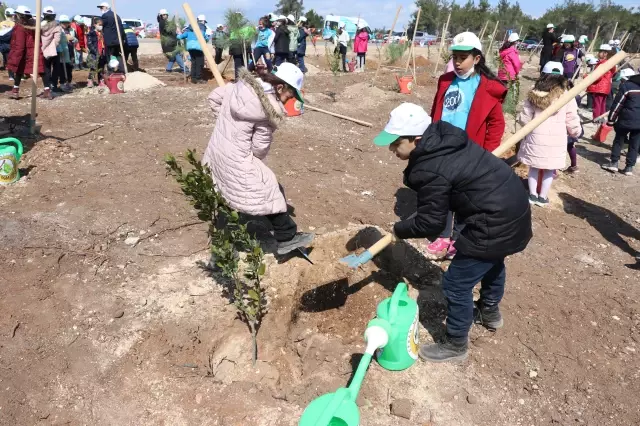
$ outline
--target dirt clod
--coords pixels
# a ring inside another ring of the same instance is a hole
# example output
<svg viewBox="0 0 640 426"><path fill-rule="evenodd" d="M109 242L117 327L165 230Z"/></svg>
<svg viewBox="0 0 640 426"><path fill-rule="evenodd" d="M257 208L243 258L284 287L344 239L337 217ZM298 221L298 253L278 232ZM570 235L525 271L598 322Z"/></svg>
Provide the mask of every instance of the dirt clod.
<svg viewBox="0 0 640 426"><path fill-rule="evenodd" d="M124 310L118 310L114 313L113 318L119 319L117 318L122 318L124 315Z"/></svg>
<svg viewBox="0 0 640 426"><path fill-rule="evenodd" d="M469 394L468 396L467 394L467 402L470 404L476 404L479 402L478 397L474 396L476 395Z"/></svg>
<svg viewBox="0 0 640 426"><path fill-rule="evenodd" d="M391 412L394 416L404 418L409 420L411 418L413 402L408 399L398 399L393 401L391 405Z"/></svg>

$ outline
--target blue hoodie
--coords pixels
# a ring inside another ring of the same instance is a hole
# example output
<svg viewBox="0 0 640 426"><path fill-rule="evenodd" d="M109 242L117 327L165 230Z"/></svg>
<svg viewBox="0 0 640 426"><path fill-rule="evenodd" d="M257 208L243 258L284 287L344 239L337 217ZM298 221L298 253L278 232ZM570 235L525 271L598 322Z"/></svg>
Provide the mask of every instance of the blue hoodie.
<svg viewBox="0 0 640 426"><path fill-rule="evenodd" d="M272 33L273 33L271 29L267 28L264 28L260 30L259 29L258 34L257 41L255 45L256 48L269 48L270 43L269 42Z"/></svg>
<svg viewBox="0 0 640 426"><path fill-rule="evenodd" d="M192 27L188 26L183 33L177 36L177 40L185 39L187 40L186 47L187 50L197 50L201 51L203 50L199 43L195 33L192 29ZM199 23L199 27L206 41L208 42L210 38L206 33L206 29L205 24Z"/></svg>

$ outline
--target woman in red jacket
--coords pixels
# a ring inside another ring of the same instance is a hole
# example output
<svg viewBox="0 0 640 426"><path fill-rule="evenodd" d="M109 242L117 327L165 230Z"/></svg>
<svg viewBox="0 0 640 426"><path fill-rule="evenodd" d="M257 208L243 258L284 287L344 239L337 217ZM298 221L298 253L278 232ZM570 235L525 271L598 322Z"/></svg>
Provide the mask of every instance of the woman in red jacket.
<svg viewBox="0 0 640 426"><path fill-rule="evenodd" d="M440 77L432 108L431 115L434 121L443 120L466 131L470 139L488 151L492 151L500 145L505 126L502 104L508 90L487 67L479 38L471 32L465 32L454 37L451 47L454 71L444 74ZM441 236L427 246L427 256L433 259L452 258L456 255L455 240L462 229L461 223L453 225L453 218L450 212L447 225Z"/></svg>
<svg viewBox="0 0 640 426"><path fill-rule="evenodd" d="M31 11L23 6L19 6L16 10L16 23L13 32L11 42L11 48L8 59L7 69L15 73L14 88L9 96L14 99L19 99L19 88L23 75L32 73L34 62L35 40L35 22L32 17ZM38 72L43 80L44 90L39 96L48 99L53 99L50 88L49 76L45 74L44 59L42 51L39 51Z"/></svg>

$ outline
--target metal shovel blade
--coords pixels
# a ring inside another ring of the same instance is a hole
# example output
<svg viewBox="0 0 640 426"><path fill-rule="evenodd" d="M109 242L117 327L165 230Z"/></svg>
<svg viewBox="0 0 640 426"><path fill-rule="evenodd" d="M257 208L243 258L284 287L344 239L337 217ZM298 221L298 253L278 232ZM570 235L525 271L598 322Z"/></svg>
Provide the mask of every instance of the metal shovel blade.
<svg viewBox="0 0 640 426"><path fill-rule="evenodd" d="M301 255L311 264L314 265L313 261L310 258L308 252L305 248L300 247L297 249Z"/></svg>
<svg viewBox="0 0 640 426"><path fill-rule="evenodd" d="M373 257L370 251L368 250L360 255L355 255L353 254L340 259L340 262L345 264L349 267L355 269L371 260Z"/></svg>

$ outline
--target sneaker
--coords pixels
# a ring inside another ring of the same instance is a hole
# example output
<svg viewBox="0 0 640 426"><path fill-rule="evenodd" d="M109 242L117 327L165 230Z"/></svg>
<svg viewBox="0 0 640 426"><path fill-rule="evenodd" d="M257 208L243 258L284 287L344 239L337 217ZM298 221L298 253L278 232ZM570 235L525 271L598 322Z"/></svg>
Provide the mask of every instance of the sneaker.
<svg viewBox="0 0 640 426"><path fill-rule="evenodd" d="M92 80L88 80L87 82L87 86L85 87L89 88L93 88L95 85L95 84Z"/></svg>
<svg viewBox="0 0 640 426"><path fill-rule="evenodd" d="M445 258L448 250L452 243L449 238L438 238L426 246L426 257L433 260L440 260Z"/></svg>
<svg viewBox="0 0 640 426"><path fill-rule="evenodd" d="M487 306L483 304L480 299L475 305L474 310L474 323L482 325L488 329L495 330L503 327L504 323L502 316L499 310L499 305Z"/></svg>
<svg viewBox="0 0 640 426"><path fill-rule="evenodd" d="M98 86L99 87L107 87L104 81L105 80L100 80L100 82Z"/></svg>
<svg viewBox="0 0 640 426"><path fill-rule="evenodd" d="M66 93L70 92L74 89L67 83L61 86L61 90Z"/></svg>
<svg viewBox="0 0 640 426"><path fill-rule="evenodd" d="M618 161L614 162L611 161L601 165L601 168L604 170L614 173L618 171Z"/></svg>
<svg viewBox="0 0 640 426"><path fill-rule="evenodd" d="M171 70L167 69L165 69L165 72L168 73L172 73L173 72L172 68Z"/></svg>
<svg viewBox="0 0 640 426"><path fill-rule="evenodd" d="M622 170L620 172L623 174L627 176L632 176L633 174L633 167L627 166Z"/></svg>
<svg viewBox="0 0 640 426"><path fill-rule="evenodd" d="M14 77L9 77L9 81L15 81Z"/></svg>
<svg viewBox="0 0 640 426"><path fill-rule="evenodd" d="M54 93L64 93L64 90L60 87L55 87L50 90Z"/></svg>
<svg viewBox="0 0 640 426"><path fill-rule="evenodd" d="M54 98L53 95L52 90L48 88L45 88L37 97L49 100L51 100Z"/></svg>
<svg viewBox="0 0 640 426"><path fill-rule="evenodd" d="M208 84L206 80L198 80L198 82L196 83L201 84Z"/></svg>
<svg viewBox="0 0 640 426"><path fill-rule="evenodd" d="M548 198L546 198L538 197L538 200L536 204L537 206L544 207L548 206L550 203Z"/></svg>
<svg viewBox="0 0 640 426"><path fill-rule="evenodd" d="M455 243L455 241L451 241L451 243L449 247L445 256L445 259L448 260L453 260L457 253L457 250L454 245Z"/></svg>
<svg viewBox="0 0 640 426"><path fill-rule="evenodd" d="M529 197L529 203L533 205L537 205L539 200L538 196L533 194L530 194Z"/></svg>
<svg viewBox="0 0 640 426"><path fill-rule="evenodd" d="M18 100L20 99L19 92L19 88L15 88L15 86L10 93L9 96L10 99Z"/></svg>
<svg viewBox="0 0 640 426"><path fill-rule="evenodd" d="M571 166L566 169L566 172L571 174L576 173L579 171L579 167L577 165L575 166Z"/></svg>
<svg viewBox="0 0 640 426"><path fill-rule="evenodd" d="M314 234L306 233L297 233L291 240L282 242L278 242L277 253L279 255L284 255L289 253L299 248L304 248L309 246L313 242L314 238Z"/></svg>
<svg viewBox="0 0 640 426"><path fill-rule="evenodd" d="M468 355L468 342L460 343L455 343L449 338L445 338L445 341L441 343L436 343L422 346L419 351L420 358L424 360L437 363L463 361L467 359Z"/></svg>

